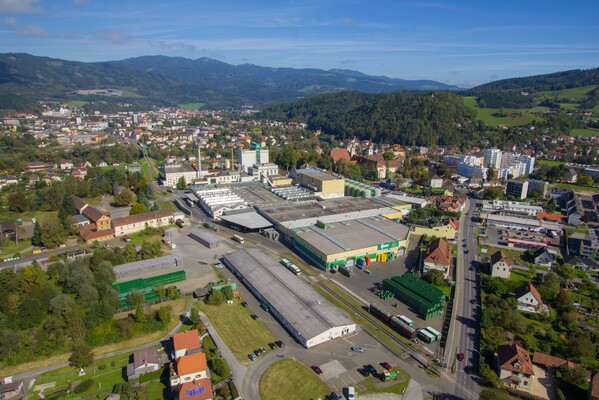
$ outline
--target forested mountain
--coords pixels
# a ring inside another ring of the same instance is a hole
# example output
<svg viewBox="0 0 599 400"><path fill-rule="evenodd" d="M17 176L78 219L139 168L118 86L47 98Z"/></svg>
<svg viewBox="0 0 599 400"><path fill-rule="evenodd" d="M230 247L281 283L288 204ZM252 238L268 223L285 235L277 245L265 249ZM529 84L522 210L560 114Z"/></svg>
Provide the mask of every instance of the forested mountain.
<svg viewBox="0 0 599 400"><path fill-rule="evenodd" d="M530 91L534 92L560 90L570 88L599 84L599 68L584 70L572 70L540 75L500 80L484 84L471 89L470 91L479 92L493 90L507 90Z"/></svg>
<svg viewBox="0 0 599 400"><path fill-rule="evenodd" d="M475 113L464 106L462 97L449 92L396 92L389 94L371 94L355 92L322 95L289 103L277 105L264 109L258 116L280 120L307 122L311 129L320 129L325 133L334 135L339 139L353 137L388 143L400 143L404 145L419 145L428 146L436 144L441 145L460 144L473 138L476 127L474 121Z"/></svg>
<svg viewBox="0 0 599 400"><path fill-rule="evenodd" d="M151 56L132 58L120 61L85 63L14 53L0 55L0 108L28 108L32 101L45 100L80 100L113 103L129 103L139 107L175 105L181 103L206 103L207 107L218 108L245 105L260 105L295 99L318 94L351 90L358 90L366 92L389 92L400 89L431 90L450 90L459 88L432 81L413 81L365 75L355 71L281 68L270 68L247 64L236 66L206 58L194 60L178 57ZM110 96L95 94L82 94L75 91L92 89L116 89L122 92ZM17 95L20 101L9 101L9 97Z"/></svg>

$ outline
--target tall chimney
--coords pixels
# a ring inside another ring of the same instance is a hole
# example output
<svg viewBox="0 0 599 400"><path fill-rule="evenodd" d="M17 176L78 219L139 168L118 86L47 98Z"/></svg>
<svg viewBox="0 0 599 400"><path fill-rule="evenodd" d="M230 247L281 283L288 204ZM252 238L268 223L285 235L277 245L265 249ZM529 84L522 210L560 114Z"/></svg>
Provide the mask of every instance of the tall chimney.
<svg viewBox="0 0 599 400"><path fill-rule="evenodd" d="M200 152L201 144L199 140L198 141L198 151L197 166L198 164L197 177L199 179L201 179L201 150Z"/></svg>
<svg viewBox="0 0 599 400"><path fill-rule="evenodd" d="M231 148L231 171L234 171L234 148Z"/></svg>

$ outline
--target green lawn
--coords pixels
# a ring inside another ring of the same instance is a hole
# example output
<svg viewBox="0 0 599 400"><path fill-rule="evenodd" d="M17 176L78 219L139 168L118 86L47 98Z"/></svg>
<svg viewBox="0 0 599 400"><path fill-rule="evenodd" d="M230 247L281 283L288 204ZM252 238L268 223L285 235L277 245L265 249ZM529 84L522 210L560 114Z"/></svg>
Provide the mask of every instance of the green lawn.
<svg viewBox="0 0 599 400"><path fill-rule="evenodd" d="M564 164L565 164L565 162L554 160L545 160L537 159L536 162L537 165L553 167L551 166L558 166Z"/></svg>
<svg viewBox="0 0 599 400"><path fill-rule="evenodd" d="M116 383L125 383L126 381L123 377L123 370L129 362L129 354L125 354L104 359L97 360L89 367L85 369L86 375L82 377L78 377L78 370L72 367L67 367L48 372L38 376L33 389L38 385L55 382L55 387L51 389L47 389L43 393L46 397L59 398L94 398L98 396L102 398L111 393L113 388ZM84 393L67 395L65 391L68 388L69 382L79 382L88 379L93 379L94 385ZM38 399L37 393L30 389L29 394L29 399ZM56 392L60 392L59 396L50 396Z"/></svg>
<svg viewBox="0 0 599 400"><path fill-rule="evenodd" d="M405 371L395 368L398 374L398 383L382 382L378 379L373 377L368 378L356 385L356 390L359 394L382 393L392 393L402 395L409 383L410 377Z"/></svg>
<svg viewBox="0 0 599 400"><path fill-rule="evenodd" d="M177 210L174 205L171 201L162 201L158 203L158 204L161 210L164 209L172 209L173 211L177 211Z"/></svg>
<svg viewBox="0 0 599 400"><path fill-rule="evenodd" d="M530 273L521 270L513 269L512 270L510 274L510 280L517 282L525 283L529 282L531 277Z"/></svg>
<svg viewBox="0 0 599 400"><path fill-rule="evenodd" d="M264 400L295 399L300 400L309 399L324 398L331 390L311 369L296 360L289 359L285 359L272 364L263 374L259 383L260 399Z"/></svg>
<svg viewBox="0 0 599 400"><path fill-rule="evenodd" d="M593 187L581 186L573 184L565 183L558 183L556 186L559 188L567 188L580 192L586 192L599 193L599 188Z"/></svg>
<svg viewBox="0 0 599 400"><path fill-rule="evenodd" d="M578 136L595 137L599 137L599 129L588 128L586 129L572 129L570 132L571 136Z"/></svg>
<svg viewBox="0 0 599 400"><path fill-rule="evenodd" d="M31 243L30 239L18 241L18 244L15 244L15 241L7 238L4 243L0 251L0 258L9 258L13 256L13 255L17 253L21 254L21 256L25 256L24 251L30 247L31 247Z"/></svg>
<svg viewBox="0 0 599 400"><path fill-rule="evenodd" d="M228 347L239 360L244 361L249 361L247 355L257 348L264 347L268 348L267 344L276 340L274 336L261 321L252 319L250 315L252 314L251 309L242 307L239 300L234 300L234 304L223 304L219 306L209 306L202 302L198 302L197 307L206 314Z"/></svg>
<svg viewBox="0 0 599 400"><path fill-rule="evenodd" d="M132 98L142 98L145 96L142 96L136 93L131 91L123 90L122 93L121 97Z"/></svg>
<svg viewBox="0 0 599 400"><path fill-rule="evenodd" d="M202 108L205 104L206 103L198 102L196 103L186 103L178 104L178 107L185 110L197 110Z"/></svg>
<svg viewBox="0 0 599 400"><path fill-rule="evenodd" d="M563 99L582 99L586 97L588 93L597 87L597 85L590 85L586 86L566 89L554 91L548 91L542 92L540 98L543 99L552 99L556 98Z"/></svg>
<svg viewBox="0 0 599 400"><path fill-rule="evenodd" d="M563 110L570 111L575 110L579 108L579 105L576 103L560 103L560 108Z"/></svg>
<svg viewBox="0 0 599 400"><path fill-rule="evenodd" d="M476 106L476 98L473 96L467 96L463 98L466 106L476 110L477 114L477 119L483 122L485 125L490 126L504 125L509 127L529 124L534 120L540 121L544 120L541 116L532 114L532 112L541 112L545 109L535 109L533 110L505 108L501 109L497 108L480 108ZM494 115L503 112L506 116L500 116Z"/></svg>
<svg viewBox="0 0 599 400"><path fill-rule="evenodd" d="M165 398L166 398L164 394L164 390L170 390L163 383L158 380L156 381L150 382L146 388L147 390L147 400L161 400Z"/></svg>
<svg viewBox="0 0 599 400"><path fill-rule="evenodd" d="M477 107L476 96L463 96L464 104L465 105L469 107Z"/></svg>
<svg viewBox="0 0 599 400"><path fill-rule="evenodd" d="M75 106L80 107L84 106L89 103L86 101L79 101L73 100L75 101L69 101L67 104L71 106Z"/></svg>

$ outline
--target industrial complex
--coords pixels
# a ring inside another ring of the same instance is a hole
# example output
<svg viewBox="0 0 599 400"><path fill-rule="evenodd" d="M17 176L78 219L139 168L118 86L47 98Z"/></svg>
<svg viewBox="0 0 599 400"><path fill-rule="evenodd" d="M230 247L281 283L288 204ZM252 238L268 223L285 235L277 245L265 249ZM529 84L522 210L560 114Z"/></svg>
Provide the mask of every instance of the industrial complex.
<svg viewBox="0 0 599 400"><path fill-rule="evenodd" d="M272 314L296 339L300 343L307 348L347 335L356 331L356 324L349 316L331 304L323 297L317 293L299 277L290 275L286 269L275 259L256 248L249 248L235 251L224 256L223 260L225 264L232 272Z"/></svg>

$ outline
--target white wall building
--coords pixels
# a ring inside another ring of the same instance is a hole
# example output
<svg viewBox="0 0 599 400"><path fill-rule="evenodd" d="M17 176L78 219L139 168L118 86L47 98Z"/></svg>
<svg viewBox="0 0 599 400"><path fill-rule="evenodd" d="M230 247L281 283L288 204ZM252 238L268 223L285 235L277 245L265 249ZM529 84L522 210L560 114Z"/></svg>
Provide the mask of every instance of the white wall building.
<svg viewBox="0 0 599 400"><path fill-rule="evenodd" d="M248 173L250 167L251 167L255 164L269 164L269 149L263 149L259 146L256 147L258 148L249 150L245 149L240 149L238 153L238 160L240 168L245 172Z"/></svg>
<svg viewBox="0 0 599 400"><path fill-rule="evenodd" d="M488 168L475 164L468 164L463 162L458 164L457 169L457 174L469 178L473 178L477 177L485 179L487 178Z"/></svg>
<svg viewBox="0 0 599 400"><path fill-rule="evenodd" d="M169 187L175 187L182 176L185 180L186 184L191 184L194 179L197 179L197 170L191 166L187 167L184 167L180 165L170 165L162 168L165 176L164 186Z"/></svg>

